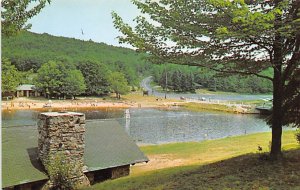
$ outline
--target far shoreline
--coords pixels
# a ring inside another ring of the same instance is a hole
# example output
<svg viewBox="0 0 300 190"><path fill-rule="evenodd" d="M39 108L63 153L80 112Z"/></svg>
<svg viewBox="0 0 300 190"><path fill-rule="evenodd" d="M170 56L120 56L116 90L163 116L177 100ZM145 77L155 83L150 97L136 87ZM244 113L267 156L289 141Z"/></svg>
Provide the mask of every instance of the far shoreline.
<svg viewBox="0 0 300 190"><path fill-rule="evenodd" d="M1 106L2 112L9 112L17 110L41 110L50 111L48 110L63 111L81 109L110 109L108 108L117 109L140 108L159 108L168 109L177 108L184 109L192 111L214 111L231 113L238 114L257 114L254 108L255 105L248 105L248 107L244 105L237 107L233 105L225 105L208 102L189 102L182 100L170 99L166 99L160 98L153 96L144 96L137 92L125 95L120 99L111 96L103 97L80 97L76 99L72 100L71 99L63 100L52 99L50 100L41 97L35 98L30 98L22 97L11 100L1 102Z"/></svg>
<svg viewBox="0 0 300 190"><path fill-rule="evenodd" d="M25 98L27 97L14 98L13 100L3 101L2 99L1 106L2 111L28 110L47 110L52 109L58 111L62 111L70 109L104 109L111 108L115 109L138 108L167 108L173 105L177 105L178 101L176 100L164 100L149 96L145 97L138 95L134 94L125 95L121 100L110 97L90 97L80 98L72 100L70 99L65 100L49 99L51 100L40 98Z"/></svg>

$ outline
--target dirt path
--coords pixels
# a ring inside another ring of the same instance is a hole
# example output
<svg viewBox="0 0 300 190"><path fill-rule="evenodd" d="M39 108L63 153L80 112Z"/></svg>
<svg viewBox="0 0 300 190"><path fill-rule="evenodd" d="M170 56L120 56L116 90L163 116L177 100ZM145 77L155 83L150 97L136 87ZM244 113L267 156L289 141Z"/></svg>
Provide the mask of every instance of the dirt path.
<svg viewBox="0 0 300 190"><path fill-rule="evenodd" d="M169 154L161 154L157 155L149 155L148 157L150 161L147 163L140 163L132 167L132 173L133 175L138 174L142 172L150 171L167 168L179 166L187 165L189 164L191 160L189 159L178 158L174 158L174 156Z"/></svg>

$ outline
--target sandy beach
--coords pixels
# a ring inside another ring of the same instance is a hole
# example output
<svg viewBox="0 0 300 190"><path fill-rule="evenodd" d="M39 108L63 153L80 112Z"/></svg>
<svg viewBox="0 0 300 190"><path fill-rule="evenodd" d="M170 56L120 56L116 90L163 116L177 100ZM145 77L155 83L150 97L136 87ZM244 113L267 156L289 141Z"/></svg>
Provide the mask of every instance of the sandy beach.
<svg viewBox="0 0 300 190"><path fill-rule="evenodd" d="M106 100L102 98L90 98L88 97L84 98L80 98L73 100L52 100L54 99L49 100L40 98L28 98L22 97L7 101L2 101L1 106L2 110L18 110L37 109L41 109L50 108L60 110L66 110L70 108L108 108L106 107L113 108L127 108L134 107L138 108L145 107L164 107L168 108L168 107L182 103L172 100L157 99L157 98L150 96L144 97L140 95L134 94L130 94L125 96L121 100L113 99Z"/></svg>
<svg viewBox="0 0 300 190"><path fill-rule="evenodd" d="M44 98L28 98L22 97L16 98L12 100L6 101L1 102L2 107L2 111L23 110L40 110L42 109L47 110L64 111L77 109L90 109L113 108L161 108L165 109L174 108L178 108L179 106L183 106L187 109L194 111L209 110L213 111L217 111L246 114L255 114L259 113L254 107L249 105L245 107L240 106L228 105L217 104L209 102L205 102L191 103L181 100L159 98L152 96L143 96L138 92L125 95L119 100L112 96L104 97L80 97L74 100L69 99L67 100L61 100L53 99L49 100Z"/></svg>
<svg viewBox="0 0 300 190"><path fill-rule="evenodd" d="M15 99L12 101L8 101L2 102L2 110L23 110L34 109L32 110L49 108L61 110L66 110L70 108L103 108L107 107L116 108L122 108L137 107L139 106L135 103L121 102L113 102L94 100L85 100L87 101L79 100L35 100L23 98L17 98L19 99Z"/></svg>

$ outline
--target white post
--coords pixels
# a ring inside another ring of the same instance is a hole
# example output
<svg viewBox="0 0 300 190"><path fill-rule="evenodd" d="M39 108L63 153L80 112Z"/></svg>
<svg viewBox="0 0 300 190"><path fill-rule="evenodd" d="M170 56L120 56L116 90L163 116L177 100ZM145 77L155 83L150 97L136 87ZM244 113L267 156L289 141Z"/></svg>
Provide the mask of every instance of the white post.
<svg viewBox="0 0 300 190"><path fill-rule="evenodd" d="M130 113L129 109L126 109L125 112L125 117L126 121L125 125L125 129L128 134L130 134Z"/></svg>

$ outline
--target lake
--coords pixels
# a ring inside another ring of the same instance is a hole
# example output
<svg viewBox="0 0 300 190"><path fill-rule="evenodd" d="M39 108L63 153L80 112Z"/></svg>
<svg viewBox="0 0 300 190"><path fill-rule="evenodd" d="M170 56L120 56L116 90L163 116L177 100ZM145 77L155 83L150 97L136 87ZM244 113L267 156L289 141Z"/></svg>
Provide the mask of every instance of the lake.
<svg viewBox="0 0 300 190"><path fill-rule="evenodd" d="M99 126L103 121L113 119L118 121L124 129L132 138L136 142L140 144L160 144L174 142L178 142L201 141L209 139L214 139L259 132L271 131L270 129L259 115L250 115L234 114L218 112L210 112L206 111L202 112L196 112L172 109L173 110L153 109L139 109L135 108L129 110L130 114L130 119L125 119L125 109L120 109L107 108L105 109L93 109L71 110L85 113L87 122L92 121L96 122L99 121ZM43 111L25 110L17 110L12 112L2 111L2 127L32 126L36 125L38 114Z"/></svg>

